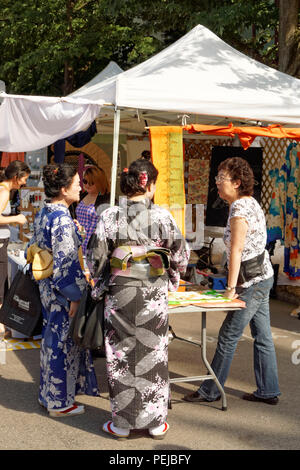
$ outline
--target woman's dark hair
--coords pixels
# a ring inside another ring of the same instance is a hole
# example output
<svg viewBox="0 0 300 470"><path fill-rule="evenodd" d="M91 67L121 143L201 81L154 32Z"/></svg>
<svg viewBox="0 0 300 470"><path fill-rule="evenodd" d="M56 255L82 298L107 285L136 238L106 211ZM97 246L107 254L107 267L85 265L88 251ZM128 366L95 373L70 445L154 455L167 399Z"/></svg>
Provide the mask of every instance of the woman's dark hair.
<svg viewBox="0 0 300 470"><path fill-rule="evenodd" d="M131 197L137 194L142 194L146 193L147 187L152 183L156 183L158 171L152 163L153 162L141 158L133 162L132 162L128 169L126 167L121 174L120 185L121 190L126 196Z"/></svg>
<svg viewBox="0 0 300 470"><path fill-rule="evenodd" d="M58 164L56 165L48 165L44 166L43 171L43 179L45 194L48 198L54 198L59 196L62 188L68 188L72 183L73 178L76 174L78 170L74 167L66 164Z"/></svg>
<svg viewBox="0 0 300 470"><path fill-rule="evenodd" d="M14 177L21 178L31 173L31 171L29 167L25 162L17 160L15 160L10 163L7 167L1 170L0 175L0 181L12 180Z"/></svg>
<svg viewBox="0 0 300 470"><path fill-rule="evenodd" d="M151 158L151 152L148 150L144 150L142 153L140 158L147 160L149 160L150 162Z"/></svg>
<svg viewBox="0 0 300 470"><path fill-rule="evenodd" d="M218 171L223 171L229 174L230 178L235 181L240 179L240 185L238 189L240 195L251 196L253 193L254 181L255 183L253 171L251 167L247 161L243 158L237 157L232 157L234 158L229 158L219 164Z"/></svg>

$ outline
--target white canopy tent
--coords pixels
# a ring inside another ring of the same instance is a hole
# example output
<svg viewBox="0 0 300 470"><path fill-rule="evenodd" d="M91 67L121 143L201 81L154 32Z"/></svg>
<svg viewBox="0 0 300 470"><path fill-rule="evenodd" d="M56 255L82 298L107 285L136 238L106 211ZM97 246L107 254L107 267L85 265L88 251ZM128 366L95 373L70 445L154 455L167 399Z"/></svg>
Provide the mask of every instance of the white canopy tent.
<svg viewBox="0 0 300 470"><path fill-rule="evenodd" d="M118 64L113 61L110 61L108 65L99 73L92 79L84 85L72 93L67 96L70 97L77 98L84 97L89 94L89 90L95 85L97 85L107 79L115 76L123 72L123 71L119 66Z"/></svg>
<svg viewBox="0 0 300 470"><path fill-rule="evenodd" d="M99 83L92 84L65 98L28 97L0 94L4 99L0 109L0 150L11 151L24 151L41 147L74 133L88 126L99 113L101 107L110 106L114 114L114 139L111 200L114 201L120 124L120 112L135 113L140 110L143 118L152 117L156 125L161 118L166 123L179 124L176 114L191 114L199 117L194 122L216 123L226 120L300 125L300 80L266 66L242 54L224 42L205 27L198 25L181 39L151 58L127 71L114 76ZM47 143L43 139L47 135ZM150 118L148 124L152 124Z"/></svg>
<svg viewBox="0 0 300 470"><path fill-rule="evenodd" d="M300 124L300 80L255 61L228 45L205 27L198 25L182 38L153 57L125 72L89 88L86 93L80 93L81 98L93 101L102 100L112 103L119 108L126 108L196 114L204 117L206 122L209 117L216 117L242 120L251 120L285 124Z"/></svg>

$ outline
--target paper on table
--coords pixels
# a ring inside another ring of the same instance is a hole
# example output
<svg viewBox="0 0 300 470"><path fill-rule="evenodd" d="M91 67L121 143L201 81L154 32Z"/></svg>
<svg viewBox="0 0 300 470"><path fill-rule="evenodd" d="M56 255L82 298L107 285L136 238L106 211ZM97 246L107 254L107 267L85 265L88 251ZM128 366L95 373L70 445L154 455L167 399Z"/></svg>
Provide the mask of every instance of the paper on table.
<svg viewBox="0 0 300 470"><path fill-rule="evenodd" d="M174 292L170 292L168 298L168 302L169 308L173 308L182 306L193 305L208 307L224 306L229 307L244 308L246 303L238 299L229 299L223 296L223 294L214 290L210 290L208 291Z"/></svg>

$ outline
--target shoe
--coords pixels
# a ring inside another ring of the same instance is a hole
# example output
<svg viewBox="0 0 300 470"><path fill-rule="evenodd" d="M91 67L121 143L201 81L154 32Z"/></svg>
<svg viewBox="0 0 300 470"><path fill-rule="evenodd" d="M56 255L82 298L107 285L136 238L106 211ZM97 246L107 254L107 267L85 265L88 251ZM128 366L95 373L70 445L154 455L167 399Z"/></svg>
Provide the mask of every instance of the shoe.
<svg viewBox="0 0 300 470"><path fill-rule="evenodd" d="M126 429L119 428L114 426L112 421L108 421L106 422L105 422L102 428L103 431L109 434L115 438L119 440L124 440L128 438L130 433L131 432ZM115 430L112 429L114 428Z"/></svg>
<svg viewBox="0 0 300 470"><path fill-rule="evenodd" d="M208 400L200 395L196 390L194 393L188 394L183 397L183 400L189 402L208 402L219 401L221 398L221 396L217 398L214 400Z"/></svg>
<svg viewBox="0 0 300 470"><path fill-rule="evenodd" d="M169 426L167 422L164 423L164 424L155 428L153 428L149 429L149 433L152 438L156 440L160 440L164 439L169 429Z"/></svg>
<svg viewBox="0 0 300 470"><path fill-rule="evenodd" d="M242 399L249 401L256 402L261 402L272 405L277 405L279 401L279 399L277 396L268 398L264 398L255 396L254 394L247 393L242 396Z"/></svg>
<svg viewBox="0 0 300 470"><path fill-rule="evenodd" d="M72 406L55 410L49 410L48 408L49 415L50 417L54 417L59 418L70 416L74 416L82 414L85 412L84 406L82 405L74 405L76 404L72 405Z"/></svg>

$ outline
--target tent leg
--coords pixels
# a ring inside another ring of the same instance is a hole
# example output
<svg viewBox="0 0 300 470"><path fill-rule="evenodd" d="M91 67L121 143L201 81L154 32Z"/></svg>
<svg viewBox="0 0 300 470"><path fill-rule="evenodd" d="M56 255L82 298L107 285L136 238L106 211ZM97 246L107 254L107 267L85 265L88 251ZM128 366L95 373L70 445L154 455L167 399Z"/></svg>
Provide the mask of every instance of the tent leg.
<svg viewBox="0 0 300 470"><path fill-rule="evenodd" d="M118 155L119 141L120 119L120 110L115 108L114 115L114 124L113 147L112 169L111 174L111 187L110 202L110 206L115 206L116 190L117 171Z"/></svg>

